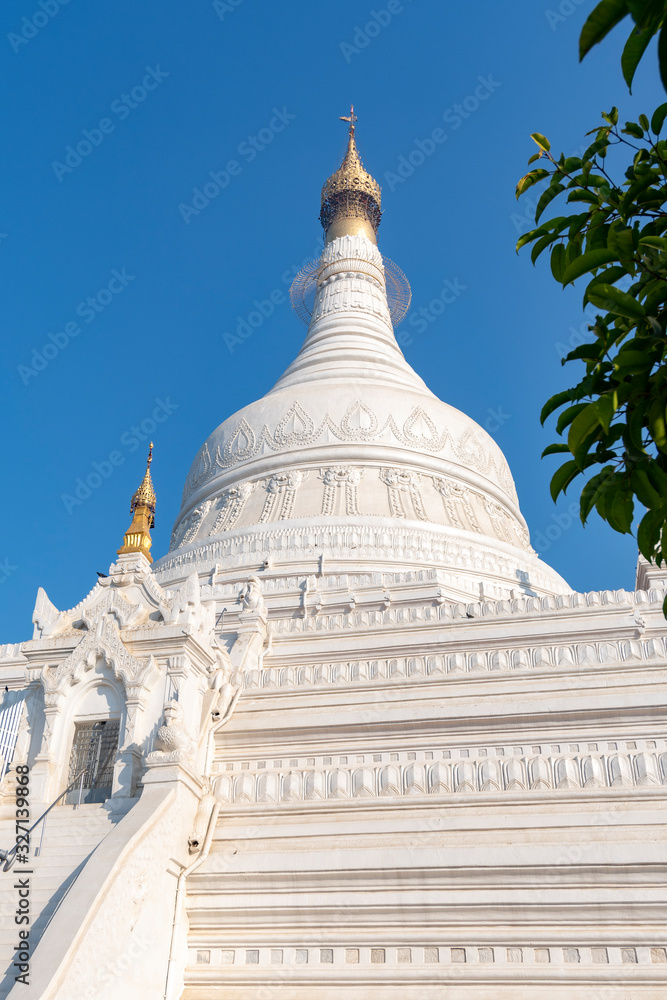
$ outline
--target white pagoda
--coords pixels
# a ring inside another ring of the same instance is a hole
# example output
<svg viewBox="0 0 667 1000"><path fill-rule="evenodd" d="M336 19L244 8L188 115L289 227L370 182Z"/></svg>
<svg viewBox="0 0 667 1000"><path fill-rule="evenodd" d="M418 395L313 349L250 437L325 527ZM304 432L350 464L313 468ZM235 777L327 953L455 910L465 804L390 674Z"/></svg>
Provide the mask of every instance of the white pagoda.
<svg viewBox="0 0 667 1000"><path fill-rule="evenodd" d="M40 588L31 640L0 648L0 748L7 769L1 787L0 1000L572 1000L658 1000L667 996L667 949L664 836L666 623L661 610L667 575L640 560L636 592L576 593L533 551L506 460L495 441L469 417L436 398L402 356L392 328L406 305L402 276L377 248L381 190L358 158L353 112L346 157L321 191L325 244L317 266L297 280L292 297L311 316L303 348L271 391L224 421L201 447L188 474L169 552L153 564L149 550L156 501L149 468L131 503L133 520L110 571L74 609L59 612ZM16 838L17 803L29 798L32 831L29 856ZM22 885L29 889L29 923L16 921Z"/></svg>

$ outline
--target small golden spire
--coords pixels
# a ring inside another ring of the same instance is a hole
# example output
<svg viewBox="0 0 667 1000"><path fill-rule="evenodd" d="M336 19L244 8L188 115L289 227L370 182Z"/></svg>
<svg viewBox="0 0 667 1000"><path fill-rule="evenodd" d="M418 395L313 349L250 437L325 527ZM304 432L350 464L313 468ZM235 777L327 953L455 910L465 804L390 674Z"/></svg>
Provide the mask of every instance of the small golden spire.
<svg viewBox="0 0 667 1000"><path fill-rule="evenodd" d="M339 116L340 120L349 123L349 139L346 154L338 170L327 180L322 189L320 221L325 231L327 242L342 235L365 235L375 243L381 217L381 189L377 182L364 168L355 142L355 126L358 119L351 104L350 116Z"/></svg>
<svg viewBox="0 0 667 1000"><path fill-rule="evenodd" d="M116 552L120 554L142 552L151 563L152 559L149 551L152 544L150 529L154 527L155 522L156 496L150 473L150 467L152 460L153 444L151 441L148 455L145 475L139 487L131 498L130 511L133 515L133 519L124 537L123 546Z"/></svg>

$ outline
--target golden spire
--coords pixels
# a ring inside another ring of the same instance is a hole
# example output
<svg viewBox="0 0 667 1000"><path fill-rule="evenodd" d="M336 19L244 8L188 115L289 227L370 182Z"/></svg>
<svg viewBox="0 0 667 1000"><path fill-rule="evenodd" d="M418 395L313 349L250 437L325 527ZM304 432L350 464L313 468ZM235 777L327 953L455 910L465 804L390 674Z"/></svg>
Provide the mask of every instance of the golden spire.
<svg viewBox="0 0 667 1000"><path fill-rule="evenodd" d="M327 243L340 236L361 234L375 242L381 216L381 189L375 180L363 167L355 141L355 126L357 119L352 104L349 116L339 116L341 120L349 123L349 139L346 154L338 170L327 180L322 189L320 221L325 231Z"/></svg>
<svg viewBox="0 0 667 1000"><path fill-rule="evenodd" d="M134 516L130 526L124 536L123 546L116 552L120 554L142 552L151 563L152 558L149 552L152 542L149 530L154 527L155 522L156 496L150 473L150 467L152 460L153 443L151 441L148 455L145 475L139 487L131 498L130 511Z"/></svg>

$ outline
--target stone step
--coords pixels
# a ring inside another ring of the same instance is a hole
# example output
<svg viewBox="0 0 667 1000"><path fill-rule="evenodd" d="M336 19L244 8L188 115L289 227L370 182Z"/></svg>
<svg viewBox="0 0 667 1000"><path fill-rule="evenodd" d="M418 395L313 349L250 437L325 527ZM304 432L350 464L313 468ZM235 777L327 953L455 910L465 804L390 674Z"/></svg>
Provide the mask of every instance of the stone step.
<svg viewBox="0 0 667 1000"><path fill-rule="evenodd" d="M4 1000L12 980L6 973L10 968L17 939L13 918L18 902L18 891L13 885L26 867L30 870L31 946L34 950L50 918L85 861L129 810L136 800L124 800L122 804L108 808L108 804L83 805L78 809L68 806L56 806L47 817L42 852L34 857L34 850L40 846L41 826L32 835L30 864L25 866L17 862L9 872L0 872L0 984L0 1000ZM6 849L15 842L15 821L4 818L0 825L0 846ZM33 820L39 817L40 810L33 808Z"/></svg>

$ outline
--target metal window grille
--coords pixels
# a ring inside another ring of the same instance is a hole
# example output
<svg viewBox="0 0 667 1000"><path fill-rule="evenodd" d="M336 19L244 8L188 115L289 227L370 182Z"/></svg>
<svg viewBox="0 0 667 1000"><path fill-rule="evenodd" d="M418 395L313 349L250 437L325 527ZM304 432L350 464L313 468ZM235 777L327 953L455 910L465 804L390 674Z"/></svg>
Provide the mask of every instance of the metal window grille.
<svg viewBox="0 0 667 1000"><path fill-rule="evenodd" d="M81 801L90 803L101 802L110 796L112 787L114 760L118 749L119 737L119 720L101 720L76 724L70 759L68 783L74 780L77 774L84 769ZM79 784L67 796L66 801L70 803L78 802L79 796Z"/></svg>
<svg viewBox="0 0 667 1000"><path fill-rule="evenodd" d="M0 708L0 780L12 761L26 701L26 691L11 691L6 693Z"/></svg>

